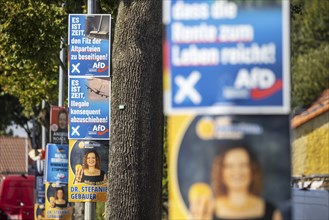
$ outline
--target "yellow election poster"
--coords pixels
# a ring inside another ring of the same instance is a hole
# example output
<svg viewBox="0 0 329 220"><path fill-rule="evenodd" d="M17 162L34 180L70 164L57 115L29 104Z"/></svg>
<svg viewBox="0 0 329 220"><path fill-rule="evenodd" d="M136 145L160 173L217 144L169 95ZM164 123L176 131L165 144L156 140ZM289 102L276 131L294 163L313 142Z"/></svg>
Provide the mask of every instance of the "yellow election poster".
<svg viewBox="0 0 329 220"><path fill-rule="evenodd" d="M45 208L44 204L34 204L34 220L44 220L45 218Z"/></svg>
<svg viewBox="0 0 329 220"><path fill-rule="evenodd" d="M46 218L44 218L48 220L53 219L70 220L72 219L73 211L73 207L71 207L68 201L67 197L68 193L68 189L67 184L49 183L47 181L46 186L46 205L45 212Z"/></svg>
<svg viewBox="0 0 329 220"><path fill-rule="evenodd" d="M107 196L107 186L108 164L109 160L108 156L109 152L109 141L82 140L69 140L69 202L106 202Z"/></svg>
<svg viewBox="0 0 329 220"><path fill-rule="evenodd" d="M169 178L169 219L287 219L291 219L290 165L290 158L289 117L284 115L199 115L197 116L169 116L168 123Z"/></svg>

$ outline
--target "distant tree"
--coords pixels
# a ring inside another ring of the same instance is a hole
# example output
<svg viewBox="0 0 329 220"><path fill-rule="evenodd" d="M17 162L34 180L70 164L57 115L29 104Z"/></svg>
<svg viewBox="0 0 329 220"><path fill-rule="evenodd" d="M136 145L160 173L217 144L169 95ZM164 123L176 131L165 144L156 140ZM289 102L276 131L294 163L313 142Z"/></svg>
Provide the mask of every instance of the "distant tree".
<svg viewBox="0 0 329 220"><path fill-rule="evenodd" d="M58 77L58 56L60 48L60 38L64 36L65 28L64 19L65 11L57 1L57 3L47 4L48 1L15 1L2 1L0 4L0 21L1 25L0 44L0 65L1 71L0 80L0 84L5 92L17 97L22 105L27 116L34 115L33 109L41 105L42 100L53 102L56 100L58 93L57 87Z"/></svg>
<svg viewBox="0 0 329 220"><path fill-rule="evenodd" d="M8 126L16 124L21 126L25 129L29 129L28 128L24 126L28 123L28 118L21 115L23 108L20 104L17 98L8 94L3 94L1 95L0 96L0 107L1 105L0 112L0 116L1 114L0 121L0 135L13 135L13 131L8 131L6 130ZM0 86L0 93L2 93L3 92Z"/></svg>
<svg viewBox="0 0 329 220"><path fill-rule="evenodd" d="M74 3L70 3L65 6L61 0L27 0L25 1L15 0L0 2L0 86L2 90L0 97L3 103L6 117L14 123L23 127L32 140L32 131L28 125L28 121L35 119L36 123L34 125L35 147L41 148L41 125L49 127L49 104L56 104L58 95L58 70L59 66L65 67L65 62L59 62L60 38L66 35L67 29L67 10L76 10L80 6L82 12L81 4ZM46 102L48 108L42 109L42 99ZM3 127L6 125L5 121L1 121Z"/></svg>
<svg viewBox="0 0 329 220"><path fill-rule="evenodd" d="M43 99L49 105L56 105L58 94L58 71L60 66L66 70L66 61L61 62L59 58L60 45L61 45L60 39L67 37L68 19L68 13L86 13L86 0L12 0L10 1L0 1L0 86L2 90L1 96L6 94L11 95L2 100L4 101L11 97L19 101L21 108L21 116L30 119L35 118L39 119L37 124L43 124L48 127L47 120L43 117L47 115L44 111L49 111L49 108L42 111L41 104ZM111 12L115 12L115 2L104 0L98 0L99 4L98 13ZM8 105L11 103L4 103Z"/></svg>
<svg viewBox="0 0 329 220"><path fill-rule="evenodd" d="M291 47L292 97L292 103L293 107L298 107L307 106L317 99L317 98L325 88L329 88L329 41L329 1L321 0L293 0L291 4Z"/></svg>

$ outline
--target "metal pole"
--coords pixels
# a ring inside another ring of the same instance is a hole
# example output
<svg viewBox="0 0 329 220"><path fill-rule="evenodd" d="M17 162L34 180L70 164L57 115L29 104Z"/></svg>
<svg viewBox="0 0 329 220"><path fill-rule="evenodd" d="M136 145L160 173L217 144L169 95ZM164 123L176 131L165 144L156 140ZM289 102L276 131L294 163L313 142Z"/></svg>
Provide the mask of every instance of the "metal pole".
<svg viewBox="0 0 329 220"><path fill-rule="evenodd" d="M94 10L95 6L94 8L95 4L94 5L95 1L96 0L88 0L87 11L88 14L92 14L96 11Z"/></svg>
<svg viewBox="0 0 329 220"><path fill-rule="evenodd" d="M59 68L59 91L58 102L58 106L62 107L64 102L64 71L62 65L60 65ZM60 58L60 62L64 63L65 62L65 58L64 47L63 48L64 42L64 38L61 38L61 43Z"/></svg>
<svg viewBox="0 0 329 220"><path fill-rule="evenodd" d="M42 125L42 149L45 149L46 147L46 129L44 125ZM42 109L46 108L45 107L45 102L46 101L42 100Z"/></svg>
<svg viewBox="0 0 329 220"><path fill-rule="evenodd" d="M33 125L32 134L32 148L36 150L37 149L36 146L36 133L35 135L36 131L35 125L36 127L35 122L35 116L33 116L32 121L32 127Z"/></svg>
<svg viewBox="0 0 329 220"><path fill-rule="evenodd" d="M94 220L95 218L96 204L92 202L85 202L85 220ZM95 11L95 0L88 0L87 11L88 14L93 14Z"/></svg>
<svg viewBox="0 0 329 220"><path fill-rule="evenodd" d="M94 220L96 215L95 216L96 212L95 214L96 207L96 203L90 202L85 202L85 220Z"/></svg>
<svg viewBox="0 0 329 220"><path fill-rule="evenodd" d="M29 151L28 147L29 145L28 144L28 140L29 139L25 138L25 143L26 157L26 172L28 175L28 157L29 159L28 155Z"/></svg>

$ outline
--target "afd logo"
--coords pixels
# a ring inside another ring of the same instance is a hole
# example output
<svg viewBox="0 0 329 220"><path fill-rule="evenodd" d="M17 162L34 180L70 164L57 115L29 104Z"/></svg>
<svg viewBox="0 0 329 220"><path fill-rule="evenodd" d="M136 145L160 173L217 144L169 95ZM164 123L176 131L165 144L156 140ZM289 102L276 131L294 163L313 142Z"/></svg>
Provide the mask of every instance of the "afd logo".
<svg viewBox="0 0 329 220"><path fill-rule="evenodd" d="M93 64L93 68L98 70L96 71L99 72L103 72L108 69L108 65L107 67L106 64L102 62L96 62Z"/></svg>
<svg viewBox="0 0 329 220"><path fill-rule="evenodd" d="M269 69L260 68L254 67L256 68L252 68L249 72L247 69L241 69L238 73L236 79L234 83L234 87L237 89L246 89L250 90L251 98L254 99L263 99L268 97L272 95L278 91L282 89L282 80L276 80L276 77L274 73Z"/></svg>
<svg viewBox="0 0 329 220"><path fill-rule="evenodd" d="M109 131L110 130L103 125L94 125L93 127L93 131L96 131L98 135L103 135Z"/></svg>
<svg viewBox="0 0 329 220"><path fill-rule="evenodd" d="M66 177L64 173L57 173L56 178L57 179L61 180L65 178Z"/></svg>

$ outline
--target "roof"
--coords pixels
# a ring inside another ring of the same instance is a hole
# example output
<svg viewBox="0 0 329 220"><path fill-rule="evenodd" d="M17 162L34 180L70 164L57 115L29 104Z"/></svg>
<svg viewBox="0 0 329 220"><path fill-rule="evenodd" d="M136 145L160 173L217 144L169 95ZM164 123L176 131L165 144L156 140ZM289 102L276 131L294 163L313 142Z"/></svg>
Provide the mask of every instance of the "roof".
<svg viewBox="0 0 329 220"><path fill-rule="evenodd" d="M32 146L27 144L29 144L29 143L28 139L24 138L7 136L0 136L0 177L4 174L9 173L7 174L13 173L11 174L18 173L27 173L28 167L27 161L28 157L28 151L27 146Z"/></svg>
<svg viewBox="0 0 329 220"><path fill-rule="evenodd" d="M293 118L291 122L292 128L295 128L307 122L325 112L329 110L329 89L325 89L327 90L324 90L320 97L306 110L300 114L294 117Z"/></svg>

